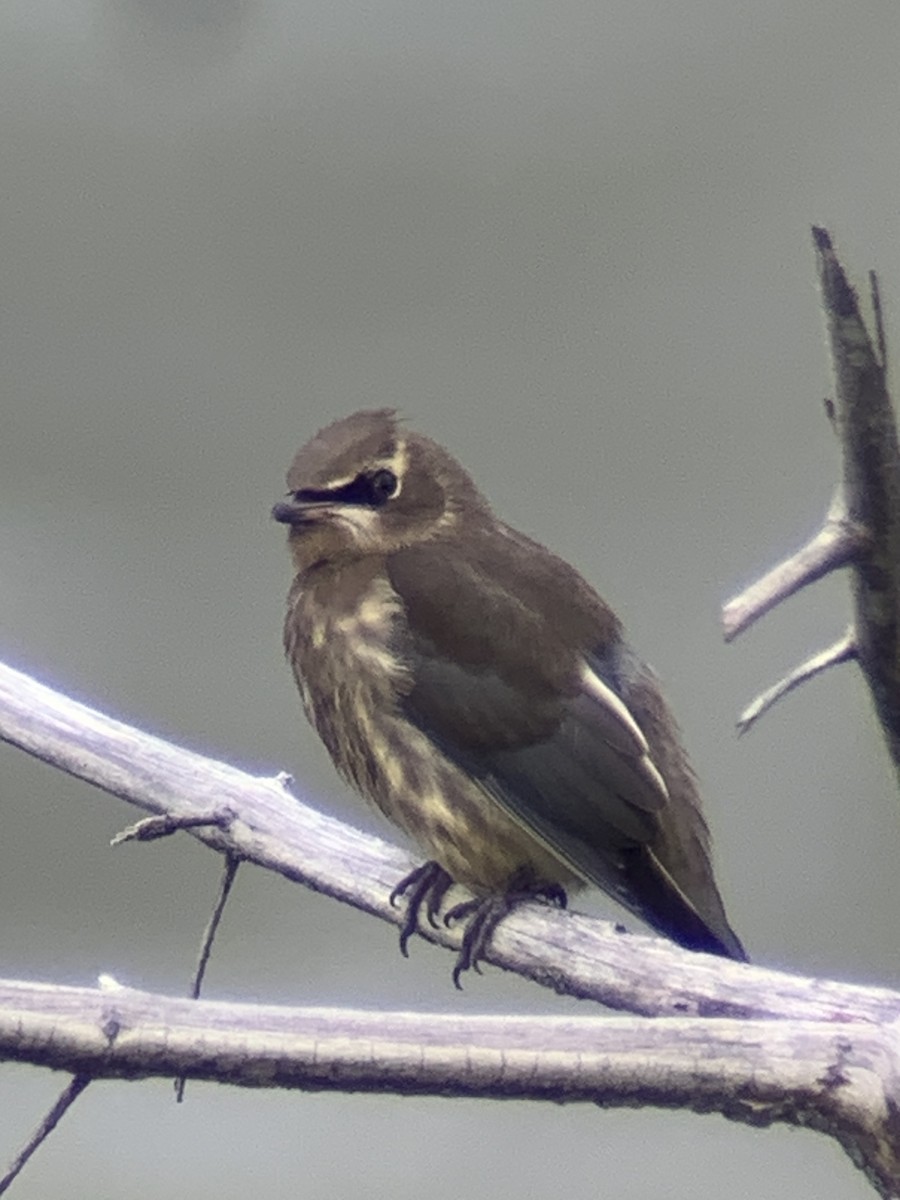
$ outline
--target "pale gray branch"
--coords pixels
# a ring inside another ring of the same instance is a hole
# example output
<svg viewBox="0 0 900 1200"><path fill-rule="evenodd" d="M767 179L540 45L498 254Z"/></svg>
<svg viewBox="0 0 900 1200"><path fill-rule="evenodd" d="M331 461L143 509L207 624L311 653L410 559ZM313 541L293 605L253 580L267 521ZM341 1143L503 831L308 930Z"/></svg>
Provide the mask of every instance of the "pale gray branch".
<svg viewBox="0 0 900 1200"><path fill-rule="evenodd" d="M108 982L101 991L13 983L0 986L0 1056L71 1071L77 1076L133 1078L156 1074L260 1086L349 1089L675 1106L711 1111L756 1124L782 1120L821 1129L836 1137L884 1195L900 1195L900 1169L894 1129L895 1028L900 1016L900 994L884 989L805 979L683 950L658 938L620 935L610 924L534 904L504 921L491 942L489 960L565 991L660 1020L596 1018L491 1018L314 1010L292 1011L148 996ZM193 835L221 852L256 862L386 919L399 921L387 898L391 886L412 864L402 852L324 816L290 796L280 779L258 779L131 729L0 664L0 737L169 820L142 825L145 835L158 836L186 821ZM458 936L440 928L427 936L453 948Z"/></svg>
<svg viewBox="0 0 900 1200"><path fill-rule="evenodd" d="M190 834L219 851L250 861L397 925L402 917L388 902L389 891L416 861L401 850L316 811L287 792L281 778L258 778L152 737L57 693L18 671L0 663L0 737L144 809L180 818L232 814L223 825L214 820L191 829ZM612 1008L654 1016L719 1016L842 1021L848 1011L872 1024L900 1017L900 997L891 991L806 979L688 951L660 938L620 934L611 923L533 903L513 912L494 933L486 959L565 993L595 1000ZM442 928L422 930L429 940L457 950L460 932Z"/></svg>
<svg viewBox="0 0 900 1200"><path fill-rule="evenodd" d="M864 529L849 518L839 489L822 527L805 546L770 570L761 578L725 604L722 611L725 640L731 641L772 608L811 583L857 559L868 546L868 538Z"/></svg>
<svg viewBox="0 0 900 1200"><path fill-rule="evenodd" d="M128 989L108 979L100 990L0 981L0 1058L34 1063L97 1078L133 1079L173 1075L245 1086L585 1102L608 1106L658 1106L716 1113L756 1126L782 1122L814 1128L835 1136L884 1196L896 1195L900 1143L891 1118L898 1092L897 1024L877 1028L866 1022L846 1022L721 1020L680 1017L652 1020L630 1017L473 1016L437 1013L373 1012L328 1008L285 1008L169 998Z"/></svg>
<svg viewBox="0 0 900 1200"><path fill-rule="evenodd" d="M740 733L746 733L764 713L792 690L833 666L852 660L856 657L855 632L851 626L844 635L829 647L810 657L771 687L756 697L743 711L738 719L737 726Z"/></svg>

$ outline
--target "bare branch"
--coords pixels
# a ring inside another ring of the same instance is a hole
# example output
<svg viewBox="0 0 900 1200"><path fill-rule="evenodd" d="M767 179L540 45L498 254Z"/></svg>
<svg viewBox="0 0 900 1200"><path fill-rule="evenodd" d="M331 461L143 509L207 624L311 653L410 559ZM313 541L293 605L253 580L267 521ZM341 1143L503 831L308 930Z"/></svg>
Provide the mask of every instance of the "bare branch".
<svg viewBox="0 0 900 1200"><path fill-rule="evenodd" d="M169 744L92 710L0 663L0 737L144 809L190 817L228 809L236 815L226 829L204 823L190 833L218 851L250 861L398 926L405 916L390 904L390 890L416 863L403 851L314 810L284 791L283 778L261 779ZM801 979L702 954L690 953L661 938L622 934L612 923L533 903L516 910L496 929L486 960L564 993L595 1000L609 1007L647 1015L750 1016L840 1021L849 1007L875 1022L900 1016L895 994ZM458 951L460 932L425 925L421 934L436 944Z"/></svg>
<svg viewBox="0 0 900 1200"><path fill-rule="evenodd" d="M898 1092L897 1024L879 1029L866 1022L709 1020L681 1017L656 1020L583 1016L472 1016L314 1008L294 1009L166 998L107 984L104 990L42 986L0 981L0 1056L107 1078L130 1079L176 1075L246 1086L586 1102L607 1106L659 1106L719 1113L755 1126L781 1122L815 1128L835 1136L884 1196L895 1195L900 1182L900 1136L892 1119Z"/></svg>
<svg viewBox="0 0 900 1200"><path fill-rule="evenodd" d="M853 655L864 672L895 767L900 772L900 454L895 419L886 381L887 365L886 336L877 275L869 273L877 344L872 341L861 314L858 300L836 255L829 233L820 227L812 229L835 378L835 397L826 401L826 411L842 450L842 477L823 529L802 549L732 600L722 609L726 639L730 640L786 597L838 567L849 565L853 592L855 641ZM832 663L852 656L843 640L788 675L751 704L738 722L746 727L780 696Z"/></svg>
<svg viewBox="0 0 900 1200"><path fill-rule="evenodd" d="M855 659L856 655L855 632L851 626L843 637L824 650L811 657L753 700L742 712L737 723L739 733L746 733L766 711L792 690L833 666Z"/></svg>
<svg viewBox="0 0 900 1200"><path fill-rule="evenodd" d="M835 374L835 421L842 449L843 483L850 517L868 531L872 542L868 551L856 564L852 573L858 658L870 689L895 767L900 768L900 657L898 653L898 615L900 611L900 457L894 413L887 387L883 345L879 357L863 321L856 296L835 253L828 233L822 229L813 230ZM885 332L880 324L877 337L883 342Z"/></svg>
<svg viewBox="0 0 900 1200"><path fill-rule="evenodd" d="M868 548L869 540L864 529L849 518L840 488L834 498L822 528L804 547L769 571L766 575L726 603L722 612L725 640L731 641L774 607L806 586L857 559Z"/></svg>
<svg viewBox="0 0 900 1200"><path fill-rule="evenodd" d="M236 815L229 810L224 810L206 815L176 817L170 814L166 814L145 818L121 831L110 840L112 848L131 841L148 841L159 840L180 831L206 827L226 829Z"/></svg>

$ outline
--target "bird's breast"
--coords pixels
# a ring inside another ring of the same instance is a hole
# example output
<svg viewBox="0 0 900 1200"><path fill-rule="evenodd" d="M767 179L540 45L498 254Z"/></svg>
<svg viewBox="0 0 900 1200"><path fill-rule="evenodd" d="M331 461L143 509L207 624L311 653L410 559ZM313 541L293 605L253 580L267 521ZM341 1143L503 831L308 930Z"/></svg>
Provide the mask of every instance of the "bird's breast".
<svg viewBox="0 0 900 1200"><path fill-rule="evenodd" d="M396 710L398 697L408 684L408 669L396 648L395 630L400 614L400 601L385 577L356 569L298 576L289 596L284 635L286 653L296 676L307 716L327 747L340 773L369 798L377 801L374 791L378 763L384 756L384 716Z"/></svg>
<svg viewBox="0 0 900 1200"><path fill-rule="evenodd" d="M308 580L298 576L289 597L284 644L300 689L306 714L327 748L341 776L413 838L458 881L478 891L502 891L511 875L529 865L539 879L570 883L574 874L518 822L506 814L475 779L448 759L428 735L405 718L400 703L413 684L412 668L402 655L404 620L403 604L384 576Z"/></svg>

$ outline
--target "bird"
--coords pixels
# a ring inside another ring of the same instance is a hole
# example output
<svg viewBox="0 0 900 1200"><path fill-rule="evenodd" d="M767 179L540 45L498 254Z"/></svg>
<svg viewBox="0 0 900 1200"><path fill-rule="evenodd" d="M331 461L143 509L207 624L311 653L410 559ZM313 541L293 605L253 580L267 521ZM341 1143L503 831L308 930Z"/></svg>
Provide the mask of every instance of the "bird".
<svg viewBox="0 0 900 1200"><path fill-rule="evenodd" d="M288 594L283 641L307 717L329 752L339 774L422 849L428 860L401 880L391 894L392 905L407 899L400 944L404 954L423 917L435 927L445 896L454 884L467 888L473 899L454 905L443 919L466 923L452 979L458 988L464 971L480 965L495 927L514 906L531 897L564 907L571 890L596 885L656 931L688 949L745 961L745 950L729 924L711 866L710 838L693 770L655 674L630 647L618 617L574 567L500 520L463 466L437 442L408 428L393 408L358 411L323 428L298 451L287 474L287 495L271 512L286 527L295 575Z"/></svg>

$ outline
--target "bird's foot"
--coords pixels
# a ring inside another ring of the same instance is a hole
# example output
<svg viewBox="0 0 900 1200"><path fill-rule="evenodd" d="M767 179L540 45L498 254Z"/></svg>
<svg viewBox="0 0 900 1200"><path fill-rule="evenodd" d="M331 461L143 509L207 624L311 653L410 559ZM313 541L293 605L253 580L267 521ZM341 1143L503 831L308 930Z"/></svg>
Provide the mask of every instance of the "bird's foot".
<svg viewBox="0 0 900 1200"><path fill-rule="evenodd" d="M567 895L562 885L537 881L528 868L520 868L510 879L507 891L503 894L471 899L454 906L445 914L444 923L448 926L462 920L467 921L460 950L452 974L454 985L462 991L461 975L470 968L481 974L479 963L484 958L487 945L496 927L515 908L526 901L539 900L563 909L567 907Z"/></svg>
<svg viewBox="0 0 900 1200"><path fill-rule="evenodd" d="M400 898L408 894L405 918L400 933L400 948L403 955L408 958L408 940L418 929L419 918L424 908L424 914L431 928L438 928L437 915L444 897L453 885L453 879L436 861L428 861L415 869L403 878L391 892L389 899L392 906L396 906Z"/></svg>

